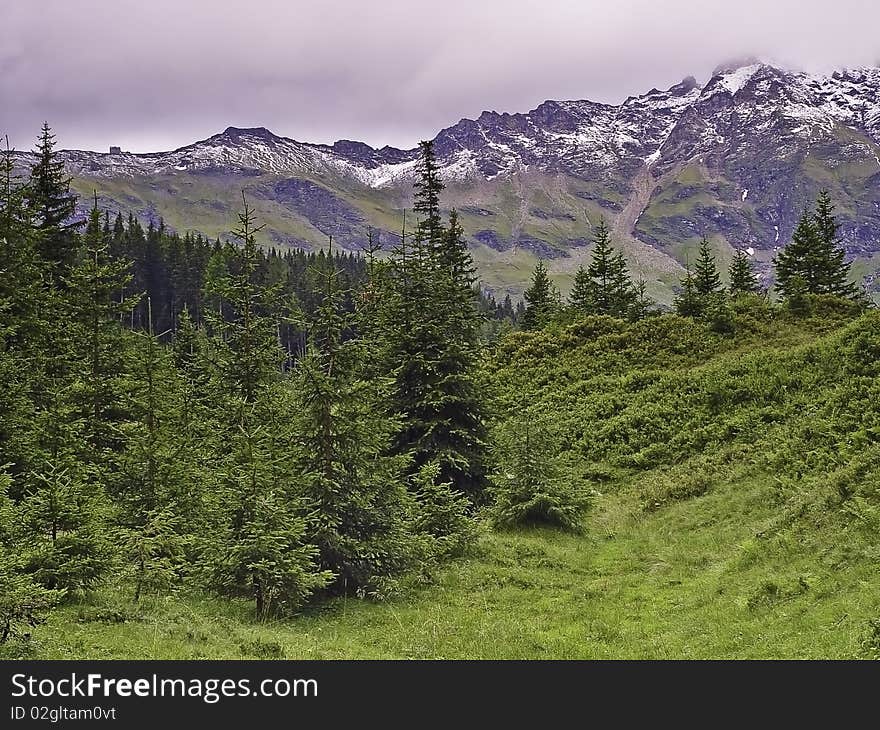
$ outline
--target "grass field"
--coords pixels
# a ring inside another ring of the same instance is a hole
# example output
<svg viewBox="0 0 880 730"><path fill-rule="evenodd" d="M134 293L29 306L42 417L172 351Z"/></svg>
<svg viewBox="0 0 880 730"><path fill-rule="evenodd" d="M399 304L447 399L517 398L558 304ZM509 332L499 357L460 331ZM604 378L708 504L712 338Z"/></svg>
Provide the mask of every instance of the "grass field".
<svg viewBox="0 0 880 730"><path fill-rule="evenodd" d="M39 657L57 659L84 658L561 658L852 658L870 651L871 620L880 615L880 602L876 566L862 565L841 571L811 546L785 540L758 556L755 536L772 524L777 512L771 483L739 473L709 494L645 515L632 488L623 487L598 497L585 536L567 535L546 528L486 536L481 554L446 567L429 587L412 586L396 599L380 604L342 598L320 612L280 623L260 624L251 620L251 606L181 594L137 607L110 590L56 612L39 634Z"/></svg>

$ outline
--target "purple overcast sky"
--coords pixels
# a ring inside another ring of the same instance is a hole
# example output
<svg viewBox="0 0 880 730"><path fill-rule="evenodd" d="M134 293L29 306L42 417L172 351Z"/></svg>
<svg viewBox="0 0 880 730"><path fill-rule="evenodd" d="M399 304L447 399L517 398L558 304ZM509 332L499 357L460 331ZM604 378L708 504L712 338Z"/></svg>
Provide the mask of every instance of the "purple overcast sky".
<svg viewBox="0 0 880 730"><path fill-rule="evenodd" d="M755 55L791 68L824 71L844 66L875 65L880 57L880 2L876 0L503 0L325 0L250 0L244 3L209 0L0 0L0 129L18 149L30 149L44 118L53 126L63 147L103 150L112 143L133 151L167 150L204 138L228 126L265 126L280 134L306 141L329 142L342 138L407 147L464 117L476 117L482 110L527 111L546 99L582 99L619 103L628 95L670 86L690 74L704 81L715 66L738 56Z"/></svg>

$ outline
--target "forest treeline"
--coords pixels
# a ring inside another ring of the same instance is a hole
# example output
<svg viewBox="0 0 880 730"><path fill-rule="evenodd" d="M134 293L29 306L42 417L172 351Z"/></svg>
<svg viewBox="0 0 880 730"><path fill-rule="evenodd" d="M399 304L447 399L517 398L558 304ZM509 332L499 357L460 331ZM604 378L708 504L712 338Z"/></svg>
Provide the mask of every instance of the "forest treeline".
<svg viewBox="0 0 880 730"><path fill-rule="evenodd" d="M661 313L647 295L645 280L633 281L622 253L614 249L607 226L601 220L597 226L589 265L579 267L567 303L551 281L544 263L539 260L524 296L526 306L519 319L522 329L533 330L553 324L565 324L587 315L605 315L632 321ZM773 262L776 276L775 288L782 305L794 312L808 314L813 298L822 297L845 300L866 308L870 303L866 291L852 283L833 203L827 190L821 190L814 209L803 213L788 245L779 251ZM679 284L674 306L677 314L707 322L717 333L732 332L734 319L731 304L736 301L771 308L769 292L761 286L746 251L736 250L728 270L728 287L723 286L720 272L708 238L701 239L693 271L689 266Z"/></svg>
<svg viewBox="0 0 880 730"><path fill-rule="evenodd" d="M133 601L183 586L250 600L259 618L287 614L306 602L341 593L383 598L403 575L429 575L438 562L468 550L476 538L476 510L490 503L493 456L478 362L488 319L516 316L509 301L499 307L482 295L457 216L441 219L439 177L431 143L423 144L413 210L417 223L390 256L266 252L259 247L260 227L244 195L233 246L175 234L101 212L96 197L87 222L75 222L76 199L45 125L29 177L17 178L10 155L4 156L0 194L0 310L2 325L0 418L0 643L28 634L54 604L75 598L109 581L126 587Z"/></svg>

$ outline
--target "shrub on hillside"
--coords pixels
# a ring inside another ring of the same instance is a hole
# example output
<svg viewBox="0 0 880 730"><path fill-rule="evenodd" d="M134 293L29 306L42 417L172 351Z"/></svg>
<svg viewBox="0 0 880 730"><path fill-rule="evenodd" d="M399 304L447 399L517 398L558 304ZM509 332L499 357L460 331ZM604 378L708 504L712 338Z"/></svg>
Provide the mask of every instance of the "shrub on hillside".
<svg viewBox="0 0 880 730"><path fill-rule="evenodd" d="M574 531L580 530L582 517L589 505L589 495L580 483L579 474L557 454L558 439L554 439L548 427L524 417L505 424L497 434L497 462L499 467L492 479L494 502L488 514L495 527L546 524Z"/></svg>
<svg viewBox="0 0 880 730"><path fill-rule="evenodd" d="M471 503L466 496L454 490L450 482L442 482L439 478L440 467L438 463L432 462L422 467L413 479L415 502L414 528L416 533L424 536L427 540L429 557L437 559L460 556L468 552L475 544L479 533L477 524L471 515Z"/></svg>

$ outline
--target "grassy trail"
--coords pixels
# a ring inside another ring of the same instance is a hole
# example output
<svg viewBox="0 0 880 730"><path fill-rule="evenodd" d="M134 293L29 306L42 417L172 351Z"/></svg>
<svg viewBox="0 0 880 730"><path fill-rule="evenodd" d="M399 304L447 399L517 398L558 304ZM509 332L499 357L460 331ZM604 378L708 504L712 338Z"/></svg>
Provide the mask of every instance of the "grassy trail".
<svg viewBox="0 0 880 730"><path fill-rule="evenodd" d="M880 594L876 573L863 567L842 572L821 564L802 544L784 543L760 552L755 549L755 535L772 522L774 514L769 484L760 479L737 483L736 477L719 489L651 514L642 512L631 488L599 497L585 535L575 536L544 529L489 535L484 539L482 555L448 565L428 587L413 586L399 598L380 604L349 599L336 601L330 608L283 622L259 624L250 620L248 605L182 595L137 607L110 591L85 604L71 605L55 613L39 635L40 656L51 658L560 658L790 658L860 656L868 620L880 614Z"/></svg>

